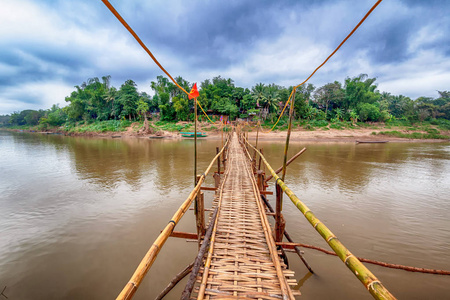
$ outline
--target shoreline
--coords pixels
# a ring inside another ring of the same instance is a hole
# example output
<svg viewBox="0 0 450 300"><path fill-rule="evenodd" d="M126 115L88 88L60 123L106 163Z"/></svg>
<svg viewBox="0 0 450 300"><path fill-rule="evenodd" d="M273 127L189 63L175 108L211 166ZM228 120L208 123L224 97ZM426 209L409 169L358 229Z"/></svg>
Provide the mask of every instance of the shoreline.
<svg viewBox="0 0 450 300"><path fill-rule="evenodd" d="M387 129L358 128L360 129L344 129L314 130L313 131L301 129L296 129L291 132L290 142L320 142L343 143L355 143L358 141L364 141L379 142L384 141L388 142L431 143L441 143L450 142L450 139L420 139L404 138L382 135L372 135L373 131L377 133ZM119 132L98 132L68 133L58 129L43 131L12 129L4 129L8 131L33 133L42 134L57 134L75 137L108 138L116 138L120 139L127 138L167 139L175 140L188 139L193 139L182 137L179 132L163 131L161 137L154 134L147 134L134 131L130 127L128 130ZM276 130L271 132L259 132L258 136L258 140L265 141L281 142L286 140L287 131L280 131ZM201 130L207 133L207 137L199 138L209 140L217 140L221 139L221 134L217 131L209 131ZM255 140L257 132L248 132L248 136L249 140ZM402 130L407 133L409 131Z"/></svg>

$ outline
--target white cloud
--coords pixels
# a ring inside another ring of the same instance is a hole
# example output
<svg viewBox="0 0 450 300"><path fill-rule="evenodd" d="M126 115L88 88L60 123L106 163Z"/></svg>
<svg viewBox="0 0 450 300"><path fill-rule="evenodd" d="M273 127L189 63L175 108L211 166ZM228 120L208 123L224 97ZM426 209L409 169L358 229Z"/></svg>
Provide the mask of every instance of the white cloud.
<svg viewBox="0 0 450 300"><path fill-rule="evenodd" d="M197 82L220 75L234 79L237 86L251 87L259 82L272 83L288 86L300 83L328 56L371 6L374 1L339 1L304 5L302 1L290 6L270 3L271 10L265 10L269 4L261 4L253 9L247 20L243 14L233 20L232 7L241 7L239 2L228 3L226 9L229 24L216 24L212 19L205 20L209 26L218 26L212 30L206 30L207 34L192 32L202 19L191 22L183 14L203 7L214 16L219 17L224 6L208 2L188 4L182 1L170 2L145 2L134 0L126 4L116 1L117 8L142 37L152 38L153 42L143 40L165 68L174 76L182 75L188 81ZM0 50L15 58L15 62L0 58L0 99L0 113L29 108L48 108L55 103L64 103L64 97L69 95L75 85L94 76L112 75L113 84L117 87L126 79L134 79L140 90L150 92L149 83L162 73L151 59L123 27L99 1L55 1L3 0L0 12ZM415 98L422 95L436 96L435 90L448 90L450 68L448 56L438 44L444 42L449 19L433 19L433 7L414 6L405 2L393 0L381 4L347 43L310 81L317 86L336 80L342 81L348 76L352 77L362 73L378 78L379 88L395 94L402 94ZM196 43L186 44L186 34L212 41L204 47L196 49ZM408 24L415 25L418 31L410 35L402 32ZM230 32L240 34L241 25L248 36L235 37ZM403 56L391 57L398 49L394 46L401 47ZM421 19L416 19L422 10L426 10ZM197 65L200 60L210 65ZM6 82L19 85L5 86ZM153 26L165 22L160 28ZM156 7L163 7L155 14ZM248 28L258 30L259 35ZM264 27L270 21L270 28Z"/></svg>
<svg viewBox="0 0 450 300"><path fill-rule="evenodd" d="M16 86L3 89L0 92L0 98L2 101L0 104L0 114L8 114L14 111L18 111L26 109L48 109L54 104L58 104L62 107L68 105L64 100L66 96L69 96L74 87L63 82L53 81L43 81L41 82L31 82L20 84Z"/></svg>

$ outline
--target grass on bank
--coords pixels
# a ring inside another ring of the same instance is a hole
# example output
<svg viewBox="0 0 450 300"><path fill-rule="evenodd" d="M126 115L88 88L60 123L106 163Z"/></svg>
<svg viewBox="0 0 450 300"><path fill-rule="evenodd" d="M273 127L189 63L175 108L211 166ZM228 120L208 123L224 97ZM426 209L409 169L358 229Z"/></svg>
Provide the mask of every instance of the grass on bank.
<svg viewBox="0 0 450 300"><path fill-rule="evenodd" d="M416 139L450 139L450 136L437 133L424 133L420 132L404 133L394 130L392 131L382 131L377 133L372 131L372 135L379 135L395 137L401 138Z"/></svg>
<svg viewBox="0 0 450 300"><path fill-rule="evenodd" d="M404 119L400 120L396 119L383 123L369 123L359 122L355 123L348 121L333 120L333 122L325 120L295 120L293 123L293 129L300 129L313 131L318 130L328 130L332 129L341 130L347 129L351 130L364 128L379 129L384 130L378 133L374 132L371 134L413 139L450 139L450 135L447 135L450 130L450 121L442 119L413 123ZM137 131L143 127L143 121L133 122L126 120L109 120L107 121L96 121L89 123L80 122L74 123L67 123L59 127L43 128L39 125L35 126L21 126L7 127L11 129L38 131L47 130L72 133L91 133L120 132L125 131L131 126L133 126L133 131ZM194 124L186 122L156 121L149 121L149 126L155 131L181 132L194 130ZM199 131L219 131L221 127L204 122L199 124ZM288 118L282 118L275 129L277 131L285 131L288 127ZM266 120L261 124L265 131L272 128L273 124L270 120ZM223 131L229 131L231 127L227 125Z"/></svg>
<svg viewBox="0 0 450 300"><path fill-rule="evenodd" d="M64 130L70 133L78 133L95 132L99 133L108 132L117 132L126 131L131 124L131 122L127 120L109 120L107 121L96 121L92 123L88 124L69 124L64 126Z"/></svg>

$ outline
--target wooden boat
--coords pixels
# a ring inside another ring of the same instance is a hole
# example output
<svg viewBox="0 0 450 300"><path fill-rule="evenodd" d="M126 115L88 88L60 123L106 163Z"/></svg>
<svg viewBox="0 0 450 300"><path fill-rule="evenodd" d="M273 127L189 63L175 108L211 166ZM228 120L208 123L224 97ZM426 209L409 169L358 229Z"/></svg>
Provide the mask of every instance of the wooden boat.
<svg viewBox="0 0 450 300"><path fill-rule="evenodd" d="M121 138L121 135L112 135L111 138Z"/></svg>
<svg viewBox="0 0 450 300"><path fill-rule="evenodd" d="M358 141L357 139L356 144L365 143L386 143L389 141Z"/></svg>
<svg viewBox="0 0 450 300"><path fill-rule="evenodd" d="M149 136L150 139L162 139L165 137L163 136Z"/></svg>
<svg viewBox="0 0 450 300"><path fill-rule="evenodd" d="M195 132L180 132L180 133L183 137L187 137L194 138L195 134ZM207 137L207 134L204 132L197 132L197 137Z"/></svg>

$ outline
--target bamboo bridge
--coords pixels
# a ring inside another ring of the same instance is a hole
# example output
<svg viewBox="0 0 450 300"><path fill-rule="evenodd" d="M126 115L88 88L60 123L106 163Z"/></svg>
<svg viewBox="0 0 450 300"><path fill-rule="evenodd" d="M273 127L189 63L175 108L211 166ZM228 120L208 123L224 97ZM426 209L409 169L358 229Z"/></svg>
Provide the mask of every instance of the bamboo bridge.
<svg viewBox="0 0 450 300"><path fill-rule="evenodd" d="M161 299L185 276L190 275L180 299L293 299L301 295L299 291L290 289L290 285L295 285L294 273L286 266L284 249L294 249L311 273L314 273L303 257L298 244L294 243L285 229L285 223L282 213L282 197L284 192L321 236L322 236L337 255L361 282L375 299L396 299L381 283L294 194L277 174L281 169L274 171L260 151L249 143L245 135L238 128L226 138L225 144L221 150L217 149L216 155L204 173L197 176L196 186L171 219L146 254L129 281L116 299L131 299L166 241L170 237L199 240L199 252L194 262L176 276L169 285L156 299ZM196 218L197 233L187 233L174 231L176 225L193 204ZM205 221L204 190L215 190L215 196L208 222ZM273 193L266 191L267 183L271 178L275 178L276 196L276 209L272 208L265 196ZM203 187L202 185L216 162L218 170L213 174L215 187ZM275 224L272 229L268 220L269 215L275 217ZM261 165L271 174L266 177ZM291 161L300 155L306 149L302 149ZM283 242L283 236L287 238L288 242Z"/></svg>
<svg viewBox="0 0 450 300"><path fill-rule="evenodd" d="M231 298L293 299L293 292L289 289L289 284L295 285L297 281L288 279L293 276L293 272L289 271L284 263L280 260L265 210L253 172L252 168L242 146L238 142L235 134L230 142L227 161L227 166L218 192L215 201L215 206L218 210L217 217L213 226L209 254L197 278L200 285L196 294L197 299Z"/></svg>

